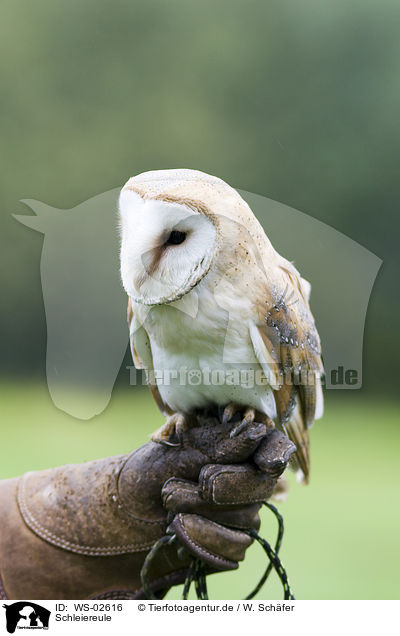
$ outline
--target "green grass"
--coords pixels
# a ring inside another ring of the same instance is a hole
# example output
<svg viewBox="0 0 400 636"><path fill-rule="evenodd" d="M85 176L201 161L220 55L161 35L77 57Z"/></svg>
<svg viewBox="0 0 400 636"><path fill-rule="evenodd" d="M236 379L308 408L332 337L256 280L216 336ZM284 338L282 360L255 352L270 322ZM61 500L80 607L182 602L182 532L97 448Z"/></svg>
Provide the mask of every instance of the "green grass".
<svg viewBox="0 0 400 636"><path fill-rule="evenodd" d="M383 402L362 402L354 392L348 392L340 399L329 395L325 418L312 429L312 477L309 487L299 487L292 478L289 500L279 507L284 516L286 529L281 555L296 597L302 599L347 599L398 598L400 561L399 552L400 524L399 495L399 465L400 433L396 405ZM5 384L0 386L1 422L0 478L12 477L29 470L41 469L65 463L75 463L128 451L146 442L149 435L163 421L147 390L116 391L105 412L90 422L78 421L55 408L44 386L24 384ZM210 598L233 599L245 597L265 568L265 558L260 546L252 546L238 571L209 577ZM269 511L265 510L260 534L273 543L276 530L275 520ZM282 597L281 588L272 574L271 578L258 598L278 599ZM167 598L179 598L181 589L175 587Z"/></svg>

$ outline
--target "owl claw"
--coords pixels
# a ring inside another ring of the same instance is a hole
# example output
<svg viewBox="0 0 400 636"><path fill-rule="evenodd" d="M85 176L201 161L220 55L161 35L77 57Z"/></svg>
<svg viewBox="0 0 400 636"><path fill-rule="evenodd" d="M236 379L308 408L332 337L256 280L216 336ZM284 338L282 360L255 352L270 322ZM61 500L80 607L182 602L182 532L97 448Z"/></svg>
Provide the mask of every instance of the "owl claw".
<svg viewBox="0 0 400 636"><path fill-rule="evenodd" d="M151 440L161 444L162 445L170 447L179 447L181 446L181 442L177 443L175 443L168 441L164 439L159 439L161 440L154 439L153 435Z"/></svg>
<svg viewBox="0 0 400 636"><path fill-rule="evenodd" d="M251 408L247 408L244 414L242 421L236 426L232 430L229 437L233 438L237 436L244 430L245 430L248 425L254 422L256 414L255 409Z"/></svg>
<svg viewBox="0 0 400 636"><path fill-rule="evenodd" d="M242 407L240 405L233 403L229 403L224 409L222 417L222 422L224 425L228 423L238 411L240 411Z"/></svg>

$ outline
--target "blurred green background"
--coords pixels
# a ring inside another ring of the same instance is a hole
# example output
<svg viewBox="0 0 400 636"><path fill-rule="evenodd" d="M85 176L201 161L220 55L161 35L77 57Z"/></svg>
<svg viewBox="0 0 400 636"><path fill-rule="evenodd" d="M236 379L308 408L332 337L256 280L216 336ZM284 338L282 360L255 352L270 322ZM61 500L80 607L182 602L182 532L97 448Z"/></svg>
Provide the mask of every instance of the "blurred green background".
<svg viewBox="0 0 400 636"><path fill-rule="evenodd" d="M371 299L365 330L363 388L356 392L336 391L327 396L326 417L312 429L312 482L308 488L293 486L288 503L282 505L288 531L282 552L297 598L392 598L398 595L400 517L399 495L398 361L400 357L398 271L400 128L400 1L332 0L219 1L149 0L113 1L3 0L0 12L0 162L1 310L0 407L1 427L0 478L67 462L77 462L128 450L146 441L161 419L146 391L130 388L125 356L109 408L91 422L82 423L54 408L45 383L46 326L41 293L39 266L43 236L15 223L10 213L27 211L18 200L32 197L59 208L70 208L96 194L121 185L130 175L150 169L189 167L216 174L234 186L281 201L335 227L384 259ZM263 558L254 546L239 573L215 576L210 586L214 598L237 598L244 595L261 572ZM266 514L261 534L271 538L276 529ZM280 598L279 586L274 582L260 597Z"/></svg>

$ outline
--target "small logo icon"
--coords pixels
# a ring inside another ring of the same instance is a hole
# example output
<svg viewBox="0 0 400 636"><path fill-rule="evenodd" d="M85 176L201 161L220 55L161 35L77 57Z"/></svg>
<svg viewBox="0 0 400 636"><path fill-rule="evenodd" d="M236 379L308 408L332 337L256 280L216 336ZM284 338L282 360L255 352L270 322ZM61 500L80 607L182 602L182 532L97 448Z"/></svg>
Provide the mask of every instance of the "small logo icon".
<svg viewBox="0 0 400 636"><path fill-rule="evenodd" d="M12 634L14 633L16 629L48 629L49 620L51 612L42 606L32 602L19 601L11 604L4 604L3 606L6 611L6 627L8 632Z"/></svg>

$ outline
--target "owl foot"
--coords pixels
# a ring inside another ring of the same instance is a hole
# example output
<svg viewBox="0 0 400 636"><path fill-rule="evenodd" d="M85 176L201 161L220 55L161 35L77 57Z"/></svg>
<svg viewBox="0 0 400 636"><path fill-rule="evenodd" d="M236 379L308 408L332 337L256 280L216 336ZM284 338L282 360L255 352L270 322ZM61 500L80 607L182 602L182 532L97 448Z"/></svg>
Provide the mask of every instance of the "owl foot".
<svg viewBox="0 0 400 636"><path fill-rule="evenodd" d="M230 434L231 438L235 437L241 433L247 426L255 421L265 424L269 428L273 428L275 423L265 414L251 407L247 407L243 413L243 406L234 403L230 403L225 408L222 417L222 422L225 424L231 420L238 412L242 412L243 416L241 420L232 430Z"/></svg>
<svg viewBox="0 0 400 636"><path fill-rule="evenodd" d="M152 441L170 446L181 446L182 437L184 432L188 427L188 423L184 414L179 412L176 412L167 418L166 422L156 431L151 436ZM170 439L176 436L178 438L178 442L171 442Z"/></svg>

